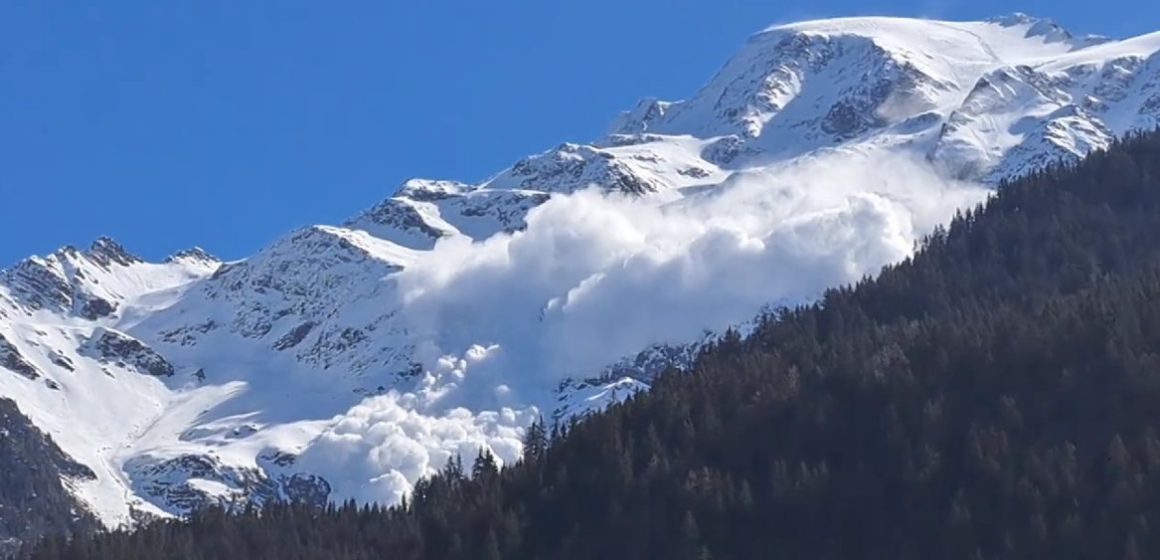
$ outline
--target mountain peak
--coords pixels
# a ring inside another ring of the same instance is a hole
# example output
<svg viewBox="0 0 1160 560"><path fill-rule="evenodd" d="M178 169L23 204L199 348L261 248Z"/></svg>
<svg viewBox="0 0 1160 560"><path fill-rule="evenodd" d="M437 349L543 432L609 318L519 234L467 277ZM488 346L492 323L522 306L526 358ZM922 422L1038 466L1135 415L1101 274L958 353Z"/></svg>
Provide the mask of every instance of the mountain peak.
<svg viewBox="0 0 1160 560"><path fill-rule="evenodd" d="M457 181L445 180L435 180L420 178L412 178L405 181L396 191L394 196L401 196L417 200L431 201L459 195L471 189L471 186Z"/></svg>
<svg viewBox="0 0 1160 560"><path fill-rule="evenodd" d="M213 264L220 263L223 261L197 246L192 247L192 248L181 250L171 255L165 259L165 263L190 262L204 264Z"/></svg>
<svg viewBox="0 0 1160 560"><path fill-rule="evenodd" d="M888 44L909 45L929 39L939 40L948 34L968 35L987 44L997 31L1006 35L1017 34L1025 39L1041 38L1045 44L1072 41L1073 35L1050 18L1032 16L1019 11L1011 14L994 17L981 21L943 21L919 18L875 16L831 18L773 25L750 37L751 42L766 43L771 39L779 40L786 35L837 36L858 36L872 38ZM1009 58L1002 53L995 53L1001 58ZM957 45L947 45L957 50ZM1083 42L1077 46L1084 46L1087 42ZM985 27L993 27L989 32Z"/></svg>
<svg viewBox="0 0 1160 560"><path fill-rule="evenodd" d="M1017 27L1026 27L1025 38L1031 38L1041 37L1046 42L1059 42L1072 40L1073 35L1050 18L1039 18L1020 12L1016 12L1009 15L992 18L987 23L994 23L1006 28Z"/></svg>
<svg viewBox="0 0 1160 560"><path fill-rule="evenodd" d="M664 116L665 112L673 103L660 100L654 97L648 97L639 101L633 109L621 113L619 117L615 120L610 128L610 134L634 134L647 132L649 123Z"/></svg>
<svg viewBox="0 0 1160 560"><path fill-rule="evenodd" d="M109 236L101 236L91 244L90 248L85 253L89 259L103 266L108 266L113 263L125 266L144 262L142 259L130 253L121 245Z"/></svg>
<svg viewBox="0 0 1160 560"><path fill-rule="evenodd" d="M1018 25L1029 25L1051 20L1047 18L1041 18L1030 15L1026 13L1017 11L1009 14L992 17L985 21L989 23L994 23L1006 27L1010 27Z"/></svg>

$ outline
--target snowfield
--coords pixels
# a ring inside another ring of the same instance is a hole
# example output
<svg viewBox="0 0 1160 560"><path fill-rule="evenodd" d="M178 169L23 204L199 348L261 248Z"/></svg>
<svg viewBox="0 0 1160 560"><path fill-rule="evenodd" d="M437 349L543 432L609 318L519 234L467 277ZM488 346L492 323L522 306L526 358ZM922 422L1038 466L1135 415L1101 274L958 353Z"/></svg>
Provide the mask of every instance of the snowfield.
<svg viewBox="0 0 1160 560"><path fill-rule="evenodd" d="M519 458L522 433L536 418L562 419L595 411L648 387L651 377L669 365L686 365L703 342L732 325L743 325L767 306L808 302L828 287L852 281L908 256L921 236L988 196L1000 181L1104 147L1124 134L1160 126L1160 33L1123 40L1073 36L1049 21L1018 14L985 22L945 22L891 18L849 18L777 26L753 35L706 86L683 102L647 100L615 119L609 134L588 144L568 143L526 158L480 184L413 179L377 205L338 226L315 225L292 232L244 261L222 263L201 250L184 251L161 263L144 263L110 239L21 261L0 276L0 395L14 399L26 415L97 478L67 481L78 497L112 527L150 516L180 515L202 505L278 499L395 501L457 454L469 461L483 447L506 463Z"/></svg>

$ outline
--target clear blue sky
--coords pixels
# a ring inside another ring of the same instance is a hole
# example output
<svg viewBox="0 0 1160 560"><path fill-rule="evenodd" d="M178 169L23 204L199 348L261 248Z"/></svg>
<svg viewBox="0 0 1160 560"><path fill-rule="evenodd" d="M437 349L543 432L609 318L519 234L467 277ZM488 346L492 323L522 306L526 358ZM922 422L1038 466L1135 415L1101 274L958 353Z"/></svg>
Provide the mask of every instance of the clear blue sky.
<svg viewBox="0 0 1160 560"><path fill-rule="evenodd" d="M1160 29L1160 3L1137 0L1007 2L998 0L951 1L851 0L802 2L725 0L569 0L273 1L223 0L86 2L10 0L0 6L0 266L65 244L84 245L106 233L141 255L155 259L196 244L229 259L246 256L285 231L310 223L335 223L388 195L399 182L412 175L477 181L527 155L566 140L588 140L600 134L615 115L645 95L677 99L693 93L750 34L772 23L842 15L897 15L976 19L1018 10L1052 17L1074 32L1124 36Z"/></svg>

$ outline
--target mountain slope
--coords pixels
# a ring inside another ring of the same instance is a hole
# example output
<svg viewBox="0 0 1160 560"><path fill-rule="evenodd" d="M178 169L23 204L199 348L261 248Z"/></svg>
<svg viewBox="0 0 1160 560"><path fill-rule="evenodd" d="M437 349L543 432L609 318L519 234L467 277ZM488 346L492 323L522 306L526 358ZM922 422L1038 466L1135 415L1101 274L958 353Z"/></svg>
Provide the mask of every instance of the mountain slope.
<svg viewBox="0 0 1160 560"><path fill-rule="evenodd" d="M855 285L829 290L818 303L767 315L746 339L730 332L698 358L692 370L661 375L651 390L558 432L529 429L525 460L500 472L485 452L467 467L454 462L433 479L418 484L408 505L387 510L283 505L235 516L212 510L181 524L160 524L47 550L33 558L101 559L171 554L175 558L574 558L900 558L1151 558L1160 553L1160 538L1152 529L1160 516L1160 390L1156 368L1160 354L1160 248L1153 239L1160 222L1160 136L1160 132L1128 140L1072 166L1056 168L1007 185L996 197L927 237L919 254Z"/></svg>
<svg viewBox="0 0 1160 560"><path fill-rule="evenodd" d="M70 485L94 478L93 472L66 457L57 446L32 425L11 400L0 398L0 472L5 473L0 483L0 555L12 554L21 542L45 535L84 534L99 528L99 523L68 490Z"/></svg>
<svg viewBox="0 0 1160 560"><path fill-rule="evenodd" d="M649 386L654 375L672 365L686 365L713 333L749 320L765 306L812 301L825 287L851 282L909 256L917 240L956 212L984 200L998 182L1107 146L1118 136L1156 126L1160 104L1160 34L1118 41L1073 37L1048 21L1019 15L987 22L940 22L886 18L837 19L780 26L756 34L703 89L681 102L646 101L616 120L610 134L590 144L567 143L525 159L479 184L417 179L340 226L312 226L290 233L248 259L224 264L198 250L180 253L163 263L145 263L106 238L84 252L69 248L19 263L0 276L0 388L74 460L93 471L94 479L74 485L76 496L111 527L139 517L180 515L205 505L293 499L397 501L453 457L488 448L502 465L518 459L525 429L539 416L562 418L603 408Z"/></svg>

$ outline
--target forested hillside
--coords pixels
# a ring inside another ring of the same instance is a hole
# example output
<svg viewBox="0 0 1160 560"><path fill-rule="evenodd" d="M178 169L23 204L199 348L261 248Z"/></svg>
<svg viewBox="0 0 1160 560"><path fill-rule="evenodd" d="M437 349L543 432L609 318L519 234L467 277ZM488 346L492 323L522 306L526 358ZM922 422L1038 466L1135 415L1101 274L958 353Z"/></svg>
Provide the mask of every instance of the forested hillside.
<svg viewBox="0 0 1160 560"><path fill-rule="evenodd" d="M97 529L97 523L67 491L63 484L65 480L81 481L92 477L92 473L63 454L54 442L33 426L12 401L0 396L0 555L11 553L22 542L47 534L85 533Z"/></svg>
<svg viewBox="0 0 1160 560"><path fill-rule="evenodd" d="M523 463L498 473L488 457L449 466L441 476L419 485L408 505L390 510L338 507L323 511L291 505L234 514L207 510L188 523L163 522L129 534L115 533L88 540L47 543L31 557L39 559L267 558L271 559L616 558L728 559L767 558L1160 558L1160 133L1133 138L1076 165L1052 169L1001 187L998 197L930 236L917 256L853 287L829 291L818 304L766 317L747 340L730 334L700 357L692 371L667 373L648 392L567 429L532 430Z"/></svg>

